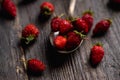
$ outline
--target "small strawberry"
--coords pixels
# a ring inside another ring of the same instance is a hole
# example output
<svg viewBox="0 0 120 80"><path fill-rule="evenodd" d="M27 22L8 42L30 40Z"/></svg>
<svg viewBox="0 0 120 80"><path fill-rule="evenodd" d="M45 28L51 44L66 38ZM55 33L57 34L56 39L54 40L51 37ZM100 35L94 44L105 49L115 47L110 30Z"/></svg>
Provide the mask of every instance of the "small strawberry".
<svg viewBox="0 0 120 80"><path fill-rule="evenodd" d="M59 17L54 17L51 21L51 28L53 32L55 32L59 30L60 21L63 20Z"/></svg>
<svg viewBox="0 0 120 80"><path fill-rule="evenodd" d="M93 30L93 34L94 36L99 35L101 35L105 33L109 28L112 22L110 19L106 19L102 20L98 22Z"/></svg>
<svg viewBox="0 0 120 80"><path fill-rule="evenodd" d="M79 33L80 32L74 31L70 32L67 34L67 40L66 49L68 50L72 50L76 48L80 43L82 38L81 37Z"/></svg>
<svg viewBox="0 0 120 80"><path fill-rule="evenodd" d="M89 30L88 26L89 25L85 22L86 21L80 18L76 19L73 23L74 27L80 32L84 34L87 34L88 32L88 28Z"/></svg>
<svg viewBox="0 0 120 80"><path fill-rule="evenodd" d="M83 14L82 19L85 20L85 21L88 25L89 30L90 30L93 24L93 13L89 10L90 11L85 11Z"/></svg>
<svg viewBox="0 0 120 80"><path fill-rule="evenodd" d="M10 0L4 0L2 6L3 10L4 10L13 17L17 16L16 15L16 5Z"/></svg>
<svg viewBox="0 0 120 80"><path fill-rule="evenodd" d="M41 11L42 14L45 15L51 15L54 11L54 7L52 3L48 2L43 2L40 7Z"/></svg>
<svg viewBox="0 0 120 80"><path fill-rule="evenodd" d="M27 66L28 71L32 72L33 73L38 74L45 70L45 68L46 68L44 63L39 60L35 59L30 59L29 61L28 59Z"/></svg>
<svg viewBox="0 0 120 80"><path fill-rule="evenodd" d="M73 26L70 21L64 19L60 21L59 28L60 34L65 34L72 30L73 30Z"/></svg>
<svg viewBox="0 0 120 80"><path fill-rule="evenodd" d="M90 56L91 64L94 66L98 65L101 61L104 55L104 50L100 43L98 43L92 47Z"/></svg>
<svg viewBox="0 0 120 80"><path fill-rule="evenodd" d="M28 24L22 31L22 38L26 40L26 44L30 44L29 43L37 38L39 34L39 30L38 29L35 25L31 24Z"/></svg>
<svg viewBox="0 0 120 80"><path fill-rule="evenodd" d="M54 42L55 47L61 50L63 50L65 47L67 40L65 37L59 35L55 37Z"/></svg>

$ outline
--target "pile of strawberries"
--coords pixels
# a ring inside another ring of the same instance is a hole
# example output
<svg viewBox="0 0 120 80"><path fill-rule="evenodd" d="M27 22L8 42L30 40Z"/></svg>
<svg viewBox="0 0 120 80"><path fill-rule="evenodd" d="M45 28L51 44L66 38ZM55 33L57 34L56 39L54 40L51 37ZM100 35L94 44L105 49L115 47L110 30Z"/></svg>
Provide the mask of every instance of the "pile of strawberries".
<svg viewBox="0 0 120 80"><path fill-rule="evenodd" d="M80 43L83 38L83 36L85 36L90 31L93 24L93 20L94 22L93 18L92 13L91 11L86 11L81 18L63 19L59 17L54 17L51 21L51 26L52 32L59 32L59 36L58 34L54 39L54 45L57 49L62 50L72 50L76 48L78 46L79 46ZM95 28L93 30L93 35L96 36L104 34L108 29L111 23L111 20L107 19L103 19L105 20L102 20L96 24Z"/></svg>
<svg viewBox="0 0 120 80"><path fill-rule="evenodd" d="M86 34L88 31L88 26L84 20L80 19L81 18L76 19L73 21L65 19L63 19L59 17L54 17L51 22L51 26L52 32L59 32L59 35L56 36L53 42L54 42L54 45L57 49L62 50L71 50L77 47L80 43L82 39L82 34L80 33L81 31Z"/></svg>
<svg viewBox="0 0 120 80"><path fill-rule="evenodd" d="M74 49L78 46L79 46L81 42L85 35L89 34L88 33L91 29L93 25L94 19L93 21L93 16L91 11L86 11L81 18L76 18L64 19L60 17L54 17L51 21L51 28L52 32L59 32L59 36L58 34L54 39L54 45L57 49L61 50L65 50L69 51ZM28 24L22 31L22 40L24 40L25 44L29 44L30 43L36 39L38 39L37 38L39 34L40 33L38 28L33 24ZM100 63L104 55L104 50L100 43L97 43L92 47L90 57L91 63L94 65L96 65ZM102 35L107 32L111 24L111 20L109 19L102 19L104 20L100 20L95 26L93 30L93 35L96 36ZM40 60L35 59L31 59L27 61L27 68L30 72L35 73L40 73L40 72L45 70L46 66L45 68L44 62L43 64ZM13 17L17 16L16 15L16 7L14 3L10 0L4 0L2 3L2 7L7 13ZM52 14L54 11L54 5L49 2L45 2L41 4L40 9L42 15L52 15ZM120 1L120 0L113 0L119 3Z"/></svg>

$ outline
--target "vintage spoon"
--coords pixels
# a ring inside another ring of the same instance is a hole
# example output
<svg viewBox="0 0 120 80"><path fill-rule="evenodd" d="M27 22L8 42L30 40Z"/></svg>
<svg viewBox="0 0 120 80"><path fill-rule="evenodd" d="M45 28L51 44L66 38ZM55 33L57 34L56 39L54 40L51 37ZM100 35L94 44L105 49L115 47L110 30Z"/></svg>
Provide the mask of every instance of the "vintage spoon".
<svg viewBox="0 0 120 80"><path fill-rule="evenodd" d="M72 17L74 13L75 3L76 5L76 0L72 0L70 1L69 12L68 10L69 17ZM58 51L56 52L63 53L68 53L66 54L71 53L73 52L80 47L83 42L83 38L80 43L77 47L73 49L68 51L69 50L59 50L56 48L54 48ZM55 37L58 35L59 35L59 31L55 32L51 32L49 36L51 45L54 47L55 47L53 42Z"/></svg>

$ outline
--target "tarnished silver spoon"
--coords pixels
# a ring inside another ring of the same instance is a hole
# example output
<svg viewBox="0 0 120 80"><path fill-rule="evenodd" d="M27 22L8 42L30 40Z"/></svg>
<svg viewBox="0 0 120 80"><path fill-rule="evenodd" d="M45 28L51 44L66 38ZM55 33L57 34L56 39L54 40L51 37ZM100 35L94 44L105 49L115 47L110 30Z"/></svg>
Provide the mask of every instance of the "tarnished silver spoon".
<svg viewBox="0 0 120 80"><path fill-rule="evenodd" d="M70 3L69 9L68 14L69 12L69 17L72 17L74 13L75 6L76 2L76 0L71 0ZM56 52L63 53L67 53L65 54L71 53L78 49L81 45L83 42L83 38L80 43L77 47L73 49L68 51L69 50L60 50L56 48L54 48L58 51ZM59 35L59 31L55 32L51 32L49 36L51 45L54 47L55 47L54 44L54 38Z"/></svg>

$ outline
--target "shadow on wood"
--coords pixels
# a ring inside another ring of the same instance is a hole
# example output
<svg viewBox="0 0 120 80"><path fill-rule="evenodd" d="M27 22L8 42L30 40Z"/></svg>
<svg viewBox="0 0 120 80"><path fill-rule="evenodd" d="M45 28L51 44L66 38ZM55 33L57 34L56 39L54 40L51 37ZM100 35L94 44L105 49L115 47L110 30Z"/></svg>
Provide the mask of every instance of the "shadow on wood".
<svg viewBox="0 0 120 80"><path fill-rule="evenodd" d="M38 77L42 76L43 72L38 73L34 73L28 70L27 69L27 73L29 77Z"/></svg>
<svg viewBox="0 0 120 80"><path fill-rule="evenodd" d="M37 0L23 0L17 4L19 5L17 6L20 6L27 5L36 1Z"/></svg>
<svg viewBox="0 0 120 80"><path fill-rule="evenodd" d="M70 54L58 53L55 49L50 43L49 41L47 48L46 55L49 66L54 69L55 68L61 67L63 65L69 60L70 56ZM71 52L71 54L72 54L72 53Z"/></svg>
<svg viewBox="0 0 120 80"><path fill-rule="evenodd" d="M21 39L19 43L20 47L21 45L24 50L28 49L28 48L33 46L33 45L37 40L36 39L32 41L28 44L26 44L25 40Z"/></svg>
<svg viewBox="0 0 120 80"><path fill-rule="evenodd" d="M2 8L0 11L0 18L8 20L12 20L16 18L14 17L9 14L7 14L9 13L4 10Z"/></svg>
<svg viewBox="0 0 120 80"><path fill-rule="evenodd" d="M38 19L37 20L39 24L43 24L49 20L51 16L49 15L43 15L41 12L38 16Z"/></svg>
<svg viewBox="0 0 120 80"><path fill-rule="evenodd" d="M106 32L105 32L101 34L97 34L90 36L93 38L99 38L104 36L108 33Z"/></svg>
<svg viewBox="0 0 120 80"><path fill-rule="evenodd" d="M109 0L108 4L107 2L107 7L112 10L118 12L120 11L120 3L116 3L112 1L114 0Z"/></svg>
<svg viewBox="0 0 120 80"><path fill-rule="evenodd" d="M91 58L89 58L88 61L89 65L93 68L98 68L96 67L100 64L95 65L92 63Z"/></svg>

